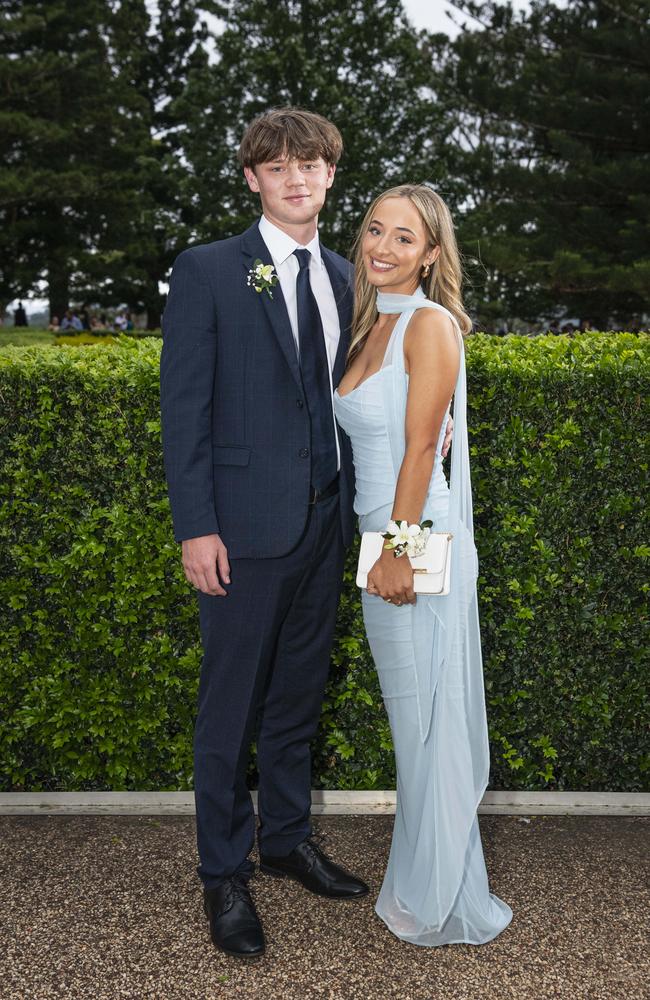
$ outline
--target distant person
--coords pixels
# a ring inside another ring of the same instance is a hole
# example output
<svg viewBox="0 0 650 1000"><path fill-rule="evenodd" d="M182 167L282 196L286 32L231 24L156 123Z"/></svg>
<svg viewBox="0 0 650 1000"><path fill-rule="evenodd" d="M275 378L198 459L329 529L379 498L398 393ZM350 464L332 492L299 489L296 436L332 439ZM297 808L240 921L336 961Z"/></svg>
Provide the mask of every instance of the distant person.
<svg viewBox="0 0 650 1000"><path fill-rule="evenodd" d="M115 318L113 325L116 331L123 332L127 327L127 319L125 314L119 313Z"/></svg>
<svg viewBox="0 0 650 1000"><path fill-rule="evenodd" d="M57 333L60 329L60 322L58 316L54 315L51 320L47 327L48 331L51 331Z"/></svg>
<svg viewBox="0 0 650 1000"><path fill-rule="evenodd" d="M125 313L126 324L125 329L128 331L132 331L134 328L134 324L130 312Z"/></svg>
<svg viewBox="0 0 650 1000"><path fill-rule="evenodd" d="M65 313L63 320L61 322L60 327L61 331L73 330L81 332L83 328L81 321L76 313L72 310L68 309Z"/></svg>
<svg viewBox="0 0 650 1000"><path fill-rule="evenodd" d="M582 333L587 332L594 329L592 322L588 319L582 319L579 324L578 330Z"/></svg>
<svg viewBox="0 0 650 1000"><path fill-rule="evenodd" d="M14 312L14 327L28 327L28 322L26 312L21 301L19 301L17 309Z"/></svg>
<svg viewBox="0 0 650 1000"><path fill-rule="evenodd" d="M557 321L553 321L548 327L548 333L555 335L560 335L560 329L559 325Z"/></svg>
<svg viewBox="0 0 650 1000"><path fill-rule="evenodd" d="M65 331L73 329L72 315L72 311L69 309L67 309L60 323L60 330Z"/></svg>
<svg viewBox="0 0 650 1000"><path fill-rule="evenodd" d="M81 323L82 329L86 331L89 331L91 327L90 324L90 316L87 307L83 306L79 314L79 318Z"/></svg>

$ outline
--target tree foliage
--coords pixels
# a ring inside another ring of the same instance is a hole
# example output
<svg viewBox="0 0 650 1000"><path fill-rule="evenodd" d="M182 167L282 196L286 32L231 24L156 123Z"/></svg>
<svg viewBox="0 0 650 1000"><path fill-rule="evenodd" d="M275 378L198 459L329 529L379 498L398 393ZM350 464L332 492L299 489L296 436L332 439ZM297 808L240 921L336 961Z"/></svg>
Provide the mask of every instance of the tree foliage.
<svg viewBox="0 0 650 1000"><path fill-rule="evenodd" d="M567 315L588 317L595 326L636 321L647 308L650 262L648 243L648 0L576 0L561 8L549 0L533 0L529 11L516 13L509 3L460 0L452 4L461 29L456 39L416 31L405 17L402 0L119 0L0 0L0 119L3 159L0 169L0 304L48 285L51 310L59 315L71 297L146 310L151 327L158 325L162 301L159 290L177 253L189 243L226 237L247 227L260 209L243 180L235 155L244 128L254 115L271 106L294 104L324 113L341 127L346 149L320 223L325 243L346 254L364 208L378 191L404 180L430 181L452 207L465 260L468 304L481 327Z"/></svg>
<svg viewBox="0 0 650 1000"><path fill-rule="evenodd" d="M4 0L0 5L0 120L2 135L3 165L0 172L0 248L2 255L0 297L6 300L35 289L40 278L48 282L51 311L61 315L72 293L83 293L90 279L101 286L110 280L111 266L122 250L122 230L143 187L139 159L149 140L141 99L122 72L115 45L113 15L105 0L88 0L83 5L66 0Z"/></svg>
<svg viewBox="0 0 650 1000"><path fill-rule="evenodd" d="M438 86L457 108L456 167L466 186L466 199L460 227L463 247L482 266L472 268L475 306L484 321L515 316L530 320L559 313L587 317L602 329L612 321L627 322L647 309L650 284L650 171L649 6L647 0L576 0L562 8L547 0L534 0L529 11L517 14L509 4L460 0L455 5L463 29L453 42L438 40L437 53L444 63Z"/></svg>
<svg viewBox="0 0 650 1000"><path fill-rule="evenodd" d="M219 6L225 29L215 37L215 62L205 71L189 75L188 87L173 106L179 121L183 122L182 152L192 166L187 176L186 203L197 204L196 229L201 238L220 238L243 230L259 212L259 200L249 194L235 156L244 127L255 115L272 106L295 105L324 114L336 123L344 136L344 152L335 183L321 218L324 242L345 255L370 198L386 187L407 180L435 180L444 187L447 175L444 154L452 124L444 109L430 98L431 75L428 54L405 17L400 0L288 0L229 2Z"/></svg>
<svg viewBox="0 0 650 1000"><path fill-rule="evenodd" d="M171 264L179 249L193 237L192 221L196 210L185 198L185 179L190 168L181 155L179 133L183 126L174 109L176 101L186 88L189 75L204 72L208 67L207 28L200 16L197 0L170 0L155 7L143 0L123 0L113 8L117 49L121 54L121 73L127 75L128 85L140 99L147 132L147 141L139 151L138 158L142 187L123 231L124 250L114 287L116 299L146 311L148 329L158 328L164 302L159 286L166 280Z"/></svg>
<svg viewBox="0 0 650 1000"><path fill-rule="evenodd" d="M165 278L178 241L182 209L178 199L183 168L168 137L174 131L167 108L185 82L188 66L208 59L199 43L202 30L193 2L165 4L155 20L144 0L89 0L82 4L67 0L1 0L2 36L0 43L0 122L2 126L4 163L0 173L0 248L3 264L0 279L0 298L6 300L35 290L41 280L47 282L51 313L61 315L72 296L77 300L91 298L104 304L125 302L147 309L151 326L159 322L160 305L159 282Z"/></svg>

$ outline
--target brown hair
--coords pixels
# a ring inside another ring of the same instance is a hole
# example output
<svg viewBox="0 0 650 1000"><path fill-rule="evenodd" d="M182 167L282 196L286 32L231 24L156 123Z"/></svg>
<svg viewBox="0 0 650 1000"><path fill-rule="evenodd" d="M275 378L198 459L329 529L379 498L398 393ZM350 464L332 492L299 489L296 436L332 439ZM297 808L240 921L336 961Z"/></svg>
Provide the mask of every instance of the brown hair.
<svg viewBox="0 0 650 1000"><path fill-rule="evenodd" d="M461 291L462 279L462 268L451 215L444 201L432 188L425 184L405 184L383 192L373 201L362 223L353 248L355 259L355 301L351 343L348 355L348 366L362 348L377 318L376 299L376 288L368 281L363 260L362 243L365 234L378 206L384 199L398 197L407 198L414 204L422 219L430 248L440 246L440 254L430 268L428 276L421 279L421 286L427 298L447 308L456 320L463 336L467 335L472 329L472 323L464 310Z"/></svg>
<svg viewBox="0 0 650 1000"><path fill-rule="evenodd" d="M338 163L343 147L342 137L335 125L319 114L288 106L266 111L253 120L245 130L238 153L240 162L243 167L253 168L258 164L284 158L306 160L314 160L320 157L329 165Z"/></svg>

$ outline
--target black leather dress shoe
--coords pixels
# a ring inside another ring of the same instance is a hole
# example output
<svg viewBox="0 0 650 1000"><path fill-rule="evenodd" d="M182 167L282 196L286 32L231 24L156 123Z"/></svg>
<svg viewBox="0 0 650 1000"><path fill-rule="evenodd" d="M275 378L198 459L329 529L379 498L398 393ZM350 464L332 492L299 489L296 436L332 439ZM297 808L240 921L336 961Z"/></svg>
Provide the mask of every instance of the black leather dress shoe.
<svg viewBox="0 0 650 1000"><path fill-rule="evenodd" d="M256 957L264 953L265 945L263 930L252 901L246 878L239 875L233 875L215 888L204 890L204 910L209 920L212 940L215 946L230 955L238 957Z"/></svg>
<svg viewBox="0 0 650 1000"><path fill-rule="evenodd" d="M294 848L287 857L274 857L260 853L260 868L262 872L277 877L289 877L298 881L311 892L328 897L344 899L361 897L367 894L369 890L366 884L337 865L326 856L313 837L308 837Z"/></svg>

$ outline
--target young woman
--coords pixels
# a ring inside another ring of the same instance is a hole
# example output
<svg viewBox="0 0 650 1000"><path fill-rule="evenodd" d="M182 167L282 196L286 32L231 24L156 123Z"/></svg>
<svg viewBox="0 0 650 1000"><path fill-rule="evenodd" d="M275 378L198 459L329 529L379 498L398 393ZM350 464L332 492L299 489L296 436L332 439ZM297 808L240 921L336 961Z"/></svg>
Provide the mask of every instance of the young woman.
<svg viewBox="0 0 650 1000"><path fill-rule="evenodd" d="M390 722L397 762L397 811L388 867L376 909L391 931L404 940L426 946L460 943L483 944L498 935L512 919L511 909L489 891L476 812L488 780L489 758L476 587L477 561L474 543L466 416L466 386L463 337L472 326L462 307L460 262L450 213L441 198L426 185L403 185L379 195L367 213L356 243L356 293L353 332L346 372L335 395L335 416L352 441L356 480L355 512L359 515L361 531L386 531L390 521L433 522L432 530L452 532L451 592L446 596L415 596L410 558L386 547L369 573L367 589L362 595L364 620ZM442 468L441 451L452 395L454 399L454 434L449 485Z"/></svg>

